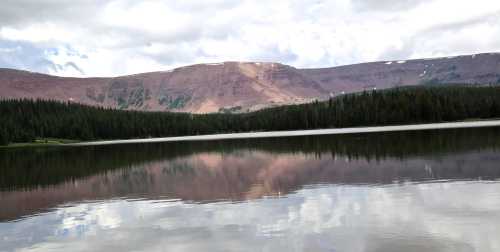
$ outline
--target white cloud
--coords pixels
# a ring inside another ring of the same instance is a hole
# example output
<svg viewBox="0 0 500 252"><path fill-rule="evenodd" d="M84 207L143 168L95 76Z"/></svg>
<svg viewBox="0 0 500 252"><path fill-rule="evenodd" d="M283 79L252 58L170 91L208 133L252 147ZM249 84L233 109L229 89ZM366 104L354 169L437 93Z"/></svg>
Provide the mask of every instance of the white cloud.
<svg viewBox="0 0 500 252"><path fill-rule="evenodd" d="M187 251L233 249L277 251L470 251L497 251L500 245L498 237L500 217L497 210L500 205L498 194L498 183L449 182L441 183L395 185L375 187L342 185L318 186L302 189L286 197L255 200L236 204L226 203L193 204L177 201L136 201L116 200L93 203L84 203L61 208L52 213L37 216L14 223L9 223L0 231L7 239L4 248L8 250L31 251L30 249L58 251L122 251L126 250L141 251ZM12 236L17 238L20 243L13 242ZM18 236L22 233L30 236ZM477 195L486 196L480 199Z"/></svg>
<svg viewBox="0 0 500 252"><path fill-rule="evenodd" d="M232 60L265 61L277 61L300 67L321 67L377 60L390 60L496 51L500 51L500 30L499 26L500 2L492 0L460 1L448 0L387 0L379 1L357 0L324 0L308 1L292 0L260 1L248 0L238 1L234 0L186 1L160 0L138 2L129 0L97 1L22 0L3 3L0 12L0 67L13 67L65 75L110 76L168 69L186 64ZM38 59L47 50L56 50L59 54L44 56L45 63L34 59L13 60L17 54L12 54L17 42L38 49L41 53L22 53ZM67 63L72 63L82 71L77 70ZM62 67L50 67L51 63ZM68 54L68 50L78 52Z"/></svg>

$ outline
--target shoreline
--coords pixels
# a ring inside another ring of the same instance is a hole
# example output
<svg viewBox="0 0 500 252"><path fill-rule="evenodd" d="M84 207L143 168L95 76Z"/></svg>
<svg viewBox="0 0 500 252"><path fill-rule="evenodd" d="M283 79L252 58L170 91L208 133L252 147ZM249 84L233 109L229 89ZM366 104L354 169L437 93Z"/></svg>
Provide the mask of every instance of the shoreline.
<svg viewBox="0 0 500 252"><path fill-rule="evenodd" d="M61 146L66 144L75 143L80 143L80 141L72 140L68 139L46 138L42 139L36 139L35 141L31 142L25 142L11 143L8 145L0 145L0 150L3 149L21 148L32 147L48 147Z"/></svg>
<svg viewBox="0 0 500 252"><path fill-rule="evenodd" d="M122 144L145 143L173 142L184 141L205 141L216 140L237 139L260 138L290 137L297 136L331 135L366 133L390 132L403 131L434 130L445 129L475 128L484 127L491 127L500 126L500 120L486 120L482 121L456 122L421 124L401 125L387 126L360 127L344 128L326 129L304 130L282 131L256 132L240 133L213 134L209 135L184 136L157 138L130 139L122 140L114 140L83 142L75 143L61 144L58 146L88 146L111 145Z"/></svg>

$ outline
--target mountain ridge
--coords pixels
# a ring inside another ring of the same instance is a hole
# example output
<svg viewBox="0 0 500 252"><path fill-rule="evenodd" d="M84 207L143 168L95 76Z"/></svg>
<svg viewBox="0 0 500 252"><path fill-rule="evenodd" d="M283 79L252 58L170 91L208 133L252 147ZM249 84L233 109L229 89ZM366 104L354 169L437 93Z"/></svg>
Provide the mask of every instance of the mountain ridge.
<svg viewBox="0 0 500 252"><path fill-rule="evenodd" d="M484 53L479 54L436 58L372 62L325 68L311 68L301 69L275 62L238 62L234 61L189 65L165 71L159 71L112 77L88 77L84 78L62 77L14 69L0 68L0 99L17 99L21 98L42 99L76 102L88 105L134 110L155 111L168 111L202 113L217 112L245 112L279 105L304 103L317 99L323 99L340 94L375 89L382 89L400 86L418 85L430 83L452 83L475 84L500 83L500 53Z"/></svg>

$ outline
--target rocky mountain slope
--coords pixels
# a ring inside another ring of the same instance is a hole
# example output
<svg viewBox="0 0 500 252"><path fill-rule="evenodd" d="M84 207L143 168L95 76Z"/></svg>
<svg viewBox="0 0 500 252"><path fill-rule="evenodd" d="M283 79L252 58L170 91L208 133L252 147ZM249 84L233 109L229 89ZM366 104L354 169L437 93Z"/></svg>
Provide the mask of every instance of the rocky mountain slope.
<svg viewBox="0 0 500 252"><path fill-rule="evenodd" d="M334 93L343 92L352 92L375 88L389 88L399 86L426 84L432 83L447 84L500 84L500 54L496 53L481 54L441 58L393 61L366 63L329 68L315 69L307 69L301 70L302 73L319 83L323 88Z"/></svg>
<svg viewBox="0 0 500 252"><path fill-rule="evenodd" d="M425 59L402 61L376 62L321 69L300 69L277 63L241 62L228 62L213 64L201 64L183 67L168 71L147 73L111 78L72 78L60 77L9 69L0 69L0 99L21 98L37 98L76 102L91 105L127 109L155 111L177 111L201 113L222 111L227 112L243 112L276 105L301 103L343 93L400 86L434 83L500 83L500 54L479 54L475 55L430 59Z"/></svg>

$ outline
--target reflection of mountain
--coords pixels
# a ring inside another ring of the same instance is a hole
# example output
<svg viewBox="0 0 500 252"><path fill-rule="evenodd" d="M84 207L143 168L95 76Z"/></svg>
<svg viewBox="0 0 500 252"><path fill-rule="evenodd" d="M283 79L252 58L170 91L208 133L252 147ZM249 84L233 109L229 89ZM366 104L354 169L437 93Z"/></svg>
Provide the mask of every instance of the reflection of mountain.
<svg viewBox="0 0 500 252"><path fill-rule="evenodd" d="M325 137L313 137L245 141L115 146L88 148L33 150L29 154L24 151L4 152L0 157L2 188L23 187L27 189L0 193L1 210L0 220L11 219L72 201L106 199L117 197L141 197L156 198L165 197L193 201L242 200L259 198L268 195L285 195L306 185L320 183L338 183L357 184L392 183L398 181L416 181L430 179L475 179L480 177L485 179L500 178L498 166L500 158L496 150L500 147L499 128L444 131ZM35 187L37 179L40 183L43 187ZM14 183L9 185L9 178L13 178Z"/></svg>
<svg viewBox="0 0 500 252"><path fill-rule="evenodd" d="M391 158L397 158L404 159L417 156L437 156L448 153L465 152L476 150L500 148L500 128L484 128L478 129L443 130L406 132L308 137L296 137L276 139L247 139L219 141L165 143L111 146L51 148L0 149L0 190L28 189L53 185L118 169L126 168L155 161L169 160L201 153L231 153L242 150L258 150L278 154L291 154L300 153L319 156L345 156L351 159L377 160Z"/></svg>

